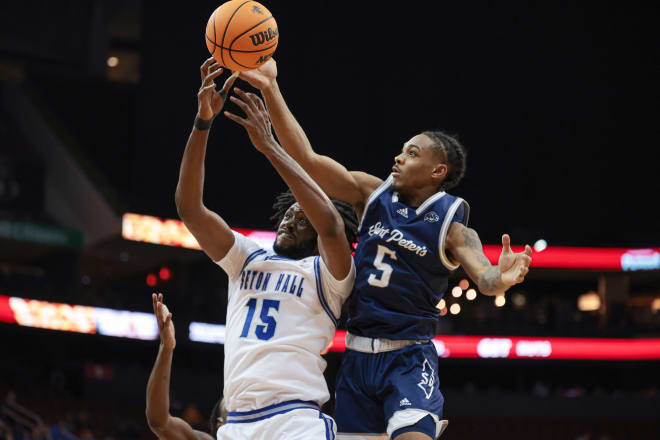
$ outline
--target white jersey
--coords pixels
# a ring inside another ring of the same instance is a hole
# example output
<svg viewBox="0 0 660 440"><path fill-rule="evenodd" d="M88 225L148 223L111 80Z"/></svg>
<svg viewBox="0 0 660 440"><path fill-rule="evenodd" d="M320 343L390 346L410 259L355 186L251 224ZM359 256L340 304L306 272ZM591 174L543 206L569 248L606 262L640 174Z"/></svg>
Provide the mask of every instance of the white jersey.
<svg viewBox="0 0 660 440"><path fill-rule="evenodd" d="M313 256L298 261L279 256L272 251L264 249L243 235L234 232L235 243L224 258L216 263L228 274L229 280L224 369L224 397L228 411L250 411L281 402L296 400L315 402L320 406L330 398L323 373L327 365L320 353L328 346L334 335L342 304L351 293L355 276L355 267L352 261L350 272L344 280L338 281L333 277L320 256Z"/></svg>

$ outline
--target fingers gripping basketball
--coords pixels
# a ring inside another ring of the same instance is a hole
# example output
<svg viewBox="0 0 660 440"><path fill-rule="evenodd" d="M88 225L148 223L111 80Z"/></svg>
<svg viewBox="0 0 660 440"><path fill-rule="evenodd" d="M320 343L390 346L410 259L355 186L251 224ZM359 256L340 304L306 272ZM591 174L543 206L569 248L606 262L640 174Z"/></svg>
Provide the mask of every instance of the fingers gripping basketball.
<svg viewBox="0 0 660 440"><path fill-rule="evenodd" d="M273 54L277 46L279 34L277 24L271 13L262 5L256 1L236 0L230 0L217 8L211 15L207 24L205 38L208 50L218 63L232 70L244 71L256 68L265 63Z"/></svg>

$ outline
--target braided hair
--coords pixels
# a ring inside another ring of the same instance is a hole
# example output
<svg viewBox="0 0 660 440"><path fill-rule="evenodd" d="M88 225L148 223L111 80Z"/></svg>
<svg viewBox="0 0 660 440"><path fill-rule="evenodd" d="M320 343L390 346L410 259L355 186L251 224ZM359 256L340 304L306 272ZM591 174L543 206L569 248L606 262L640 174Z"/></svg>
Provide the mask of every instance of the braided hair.
<svg viewBox="0 0 660 440"><path fill-rule="evenodd" d="M451 136L441 131L438 130L434 131L425 131L422 133L434 142L433 148L445 161L448 166L448 172L444 180L441 184L439 189L444 191L452 188L456 186L464 176L466 168L467 152L464 146L458 140L456 136Z"/></svg>
<svg viewBox="0 0 660 440"><path fill-rule="evenodd" d="M358 220L356 214L352 207L349 203L330 198L338 212L343 219L346 237L349 244L352 249L357 237ZM291 190L287 190L277 196L275 203L273 204L274 214L270 218L274 223L276 227L280 224L286 212L293 204L297 202Z"/></svg>

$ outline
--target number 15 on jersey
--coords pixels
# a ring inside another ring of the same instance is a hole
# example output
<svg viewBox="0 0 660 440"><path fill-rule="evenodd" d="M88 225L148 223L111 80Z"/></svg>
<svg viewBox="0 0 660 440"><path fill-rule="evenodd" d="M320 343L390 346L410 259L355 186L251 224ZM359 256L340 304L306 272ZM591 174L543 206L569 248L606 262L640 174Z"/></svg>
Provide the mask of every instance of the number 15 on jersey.
<svg viewBox="0 0 660 440"><path fill-rule="evenodd" d="M254 332L258 339L263 340L268 340L273 337L277 323L274 316L270 316L271 309L275 309L275 313L279 312L280 301L278 300L263 299L260 310L259 318L262 324L256 325ZM248 312L240 337L248 337L255 312L258 307L258 299L252 298L247 302Z"/></svg>

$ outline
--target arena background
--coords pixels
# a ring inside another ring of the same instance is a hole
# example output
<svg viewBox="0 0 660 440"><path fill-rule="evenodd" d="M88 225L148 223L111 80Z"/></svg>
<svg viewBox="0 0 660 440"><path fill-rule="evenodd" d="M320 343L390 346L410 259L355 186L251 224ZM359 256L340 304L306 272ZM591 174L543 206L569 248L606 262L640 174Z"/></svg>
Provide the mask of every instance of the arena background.
<svg viewBox="0 0 660 440"><path fill-rule="evenodd" d="M281 90L317 150L355 169L386 177L401 144L421 130L439 128L458 135L469 151L467 176L454 191L472 205L470 222L486 244L496 246L505 231L515 244L538 244L533 268L524 284L509 291L500 307L480 293L475 300L447 295L445 314L438 324L438 337L481 336L462 358L446 338L446 356L440 359L440 378L450 425L442 439L652 439L660 437L659 341L660 313L660 233L658 229L659 70L658 6L634 2L610 4L462 1L384 2L364 1L264 2L277 19L281 38L276 54ZM189 333L190 323L225 324L226 276L199 251L189 248L176 217L174 194L182 152L195 115L200 64L208 55L203 39L204 26L218 2L92 1L25 1L0 4L0 415L0 438L31 439L49 438L112 439L153 438L144 419L144 388L158 348L150 318L117 311L151 312L150 292L163 291L177 327L171 410L201 429L222 388L222 345L192 339L220 340L219 327L204 327L200 333ZM242 128L220 116L212 129L206 163L205 202L238 229L270 230L270 206L284 185L263 157L252 148ZM591 338L563 357L546 349L564 338ZM329 351L327 377L332 388L342 353ZM537 343L529 354L509 350L516 337ZM625 354L642 339L648 344L634 354ZM449 283L452 289L465 277L459 270ZM606 344L603 356L594 356L596 344ZM446 310L459 303L458 315Z"/></svg>

